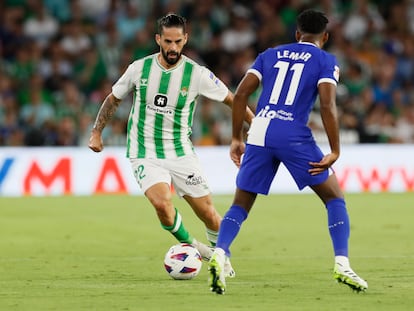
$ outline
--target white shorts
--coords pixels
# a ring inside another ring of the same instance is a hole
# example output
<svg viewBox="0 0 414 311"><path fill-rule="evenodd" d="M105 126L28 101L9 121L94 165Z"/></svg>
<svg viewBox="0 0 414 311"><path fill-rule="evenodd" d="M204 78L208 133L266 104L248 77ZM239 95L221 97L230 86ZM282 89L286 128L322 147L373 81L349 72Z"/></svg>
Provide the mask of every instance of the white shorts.
<svg viewBox="0 0 414 311"><path fill-rule="evenodd" d="M210 194L210 190L208 186L206 178L202 170L197 155L186 155L173 159L159 159L131 158L130 160L135 178L144 194L148 188L158 183L167 183L170 187L172 183L177 194L181 197L187 195L196 198Z"/></svg>

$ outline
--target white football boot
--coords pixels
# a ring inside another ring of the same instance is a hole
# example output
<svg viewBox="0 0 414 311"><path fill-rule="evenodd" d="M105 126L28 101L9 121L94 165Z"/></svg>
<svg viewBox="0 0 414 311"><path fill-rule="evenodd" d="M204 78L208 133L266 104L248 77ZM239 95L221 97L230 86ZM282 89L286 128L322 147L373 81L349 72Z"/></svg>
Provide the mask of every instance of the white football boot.
<svg viewBox="0 0 414 311"><path fill-rule="evenodd" d="M366 291L368 287L368 283L363 279L358 276L350 267L351 266L345 266L337 262L336 261L334 268L333 278L338 282L344 284L348 286L353 290L357 292Z"/></svg>
<svg viewBox="0 0 414 311"><path fill-rule="evenodd" d="M226 287L224 269L226 258L224 250L220 248L216 248L208 264L209 277L208 281L211 291L222 295L225 293Z"/></svg>

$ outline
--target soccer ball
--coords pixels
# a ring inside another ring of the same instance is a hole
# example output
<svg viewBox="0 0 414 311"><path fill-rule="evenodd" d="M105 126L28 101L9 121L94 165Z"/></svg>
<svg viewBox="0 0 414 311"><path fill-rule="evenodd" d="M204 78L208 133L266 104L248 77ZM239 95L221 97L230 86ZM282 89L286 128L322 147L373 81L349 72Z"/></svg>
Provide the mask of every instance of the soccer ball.
<svg viewBox="0 0 414 311"><path fill-rule="evenodd" d="M197 276L201 270L202 262L202 258L200 254L197 249L190 244L185 243L181 243L173 246L169 249L165 256L164 261L164 266L167 272L173 279L180 280L188 280L193 278Z"/></svg>

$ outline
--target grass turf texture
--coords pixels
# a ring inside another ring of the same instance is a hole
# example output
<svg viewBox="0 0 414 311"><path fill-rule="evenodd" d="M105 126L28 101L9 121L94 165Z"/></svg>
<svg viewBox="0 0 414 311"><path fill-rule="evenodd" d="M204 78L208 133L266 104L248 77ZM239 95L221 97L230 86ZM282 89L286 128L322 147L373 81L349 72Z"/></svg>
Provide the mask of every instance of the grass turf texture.
<svg viewBox="0 0 414 311"><path fill-rule="evenodd" d="M367 293L355 294L347 287L335 283L332 278L333 258L331 245L326 224L326 214L319 200L315 196L306 194L260 197L232 247L232 262L237 274L236 279L228 279L226 295L222 296L209 292L207 284L207 265L203 263L202 271L195 279L188 281L171 280L163 268L163 255L175 241L158 223L153 209L144 197L118 196L26 198L0 198L0 310L205 310L376 310L410 310L414 304L414 260L413 193L399 194L347 194L348 207L351 220L351 235L350 254L353 269L370 283ZM199 240L206 241L203 226L183 201L175 198L175 204L179 209L188 228ZM232 196L215 196L215 204L223 215L232 200Z"/></svg>

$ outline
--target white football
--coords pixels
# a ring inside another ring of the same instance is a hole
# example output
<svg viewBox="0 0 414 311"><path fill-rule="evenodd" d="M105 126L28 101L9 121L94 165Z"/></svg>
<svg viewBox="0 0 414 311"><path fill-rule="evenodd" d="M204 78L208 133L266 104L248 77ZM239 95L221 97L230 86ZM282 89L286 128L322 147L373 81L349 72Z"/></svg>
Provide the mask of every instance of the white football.
<svg viewBox="0 0 414 311"><path fill-rule="evenodd" d="M202 258L200 254L197 249L190 244L183 243L172 246L165 255L164 261L164 265L165 269L170 276L174 279L179 280L188 280L193 278L197 276L201 270L202 262Z"/></svg>

